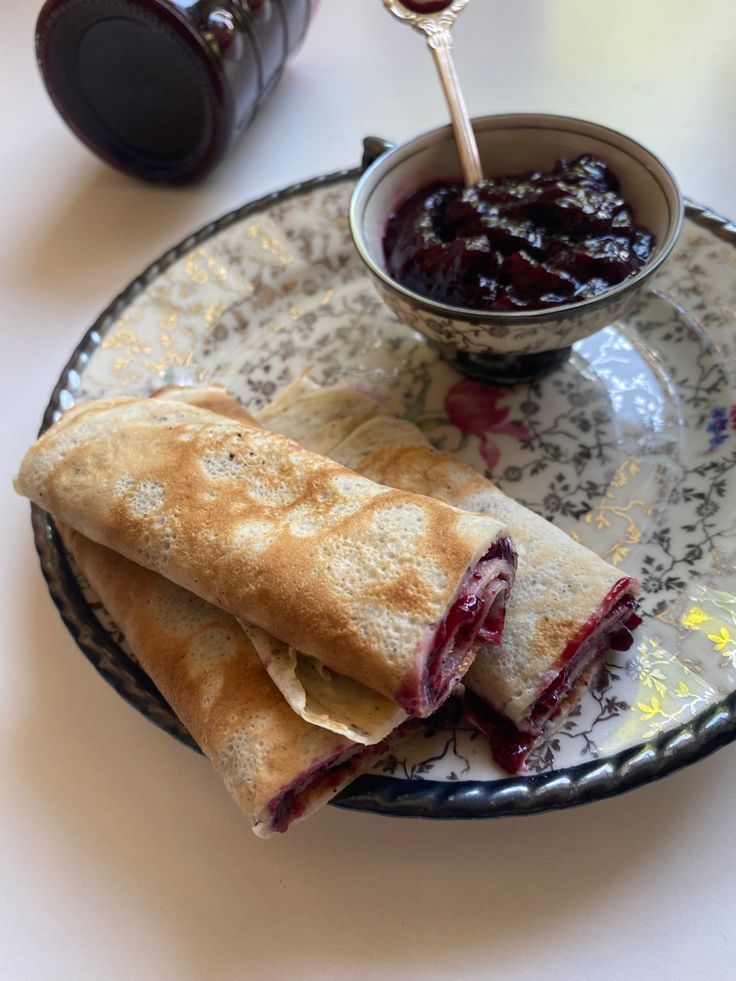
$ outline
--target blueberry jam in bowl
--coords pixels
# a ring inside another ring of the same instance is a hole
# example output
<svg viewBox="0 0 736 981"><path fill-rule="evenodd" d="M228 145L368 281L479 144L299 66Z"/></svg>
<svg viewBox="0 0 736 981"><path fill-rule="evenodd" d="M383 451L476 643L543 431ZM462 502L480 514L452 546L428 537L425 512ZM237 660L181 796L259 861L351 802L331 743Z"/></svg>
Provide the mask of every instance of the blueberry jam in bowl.
<svg viewBox="0 0 736 981"><path fill-rule="evenodd" d="M464 373L497 384L513 384L543 375L567 358L571 345L625 315L674 247L682 223L683 205L675 180L662 162L634 140L600 125L569 118L534 113L482 117L473 121L484 173L484 183L464 189L451 127L437 130L386 150L369 165L354 189L349 219L355 245L385 303L398 318L427 336L448 360ZM365 147L370 156L378 154L380 141L368 140Z"/></svg>

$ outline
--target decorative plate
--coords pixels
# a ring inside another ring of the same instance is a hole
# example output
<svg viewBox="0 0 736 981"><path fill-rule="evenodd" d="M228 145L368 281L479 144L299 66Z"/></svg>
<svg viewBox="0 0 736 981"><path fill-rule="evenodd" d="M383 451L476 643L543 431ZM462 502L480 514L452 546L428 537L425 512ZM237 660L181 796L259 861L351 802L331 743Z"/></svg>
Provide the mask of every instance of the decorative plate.
<svg viewBox="0 0 736 981"><path fill-rule="evenodd" d="M530 774L510 779L493 765L485 740L476 731L459 727L425 734L398 748L338 797L341 806L398 814L445 818L507 815L568 806L618 793L664 775L711 752L736 737L736 226L691 204L676 252L632 314L577 344L567 363L543 380L508 389L484 389L483 410L475 396L480 386L455 374L421 336L395 320L378 299L351 244L346 215L356 171L345 171L288 188L216 220L163 256L113 302L87 333L64 370L45 414L45 427L75 400L118 393L145 394L165 383L219 379L251 409L258 409L310 365L312 378L325 385L344 378L421 427L435 445L477 466L510 493L643 583L645 619L630 653L612 656L592 688L563 727L529 758ZM36 543L50 592L82 650L107 681L142 714L185 743L193 742L132 657L89 587L71 566L47 515L33 509Z"/></svg>

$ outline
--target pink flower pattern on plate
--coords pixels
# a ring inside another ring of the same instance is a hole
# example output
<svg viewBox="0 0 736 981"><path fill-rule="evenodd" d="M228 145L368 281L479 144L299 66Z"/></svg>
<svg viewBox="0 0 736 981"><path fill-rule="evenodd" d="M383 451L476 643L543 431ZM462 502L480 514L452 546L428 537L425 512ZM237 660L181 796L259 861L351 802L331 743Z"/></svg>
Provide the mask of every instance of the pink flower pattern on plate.
<svg viewBox="0 0 736 981"><path fill-rule="evenodd" d="M488 468L492 470L499 461L500 451L495 442L488 437L490 433L503 434L520 440L531 439L532 433L528 428L519 424L506 421L510 412L510 408L501 404L501 400L508 395L508 390L493 387L476 381L462 380L453 385L446 393L444 403L445 413L450 423L466 434L476 436L480 442L480 452Z"/></svg>

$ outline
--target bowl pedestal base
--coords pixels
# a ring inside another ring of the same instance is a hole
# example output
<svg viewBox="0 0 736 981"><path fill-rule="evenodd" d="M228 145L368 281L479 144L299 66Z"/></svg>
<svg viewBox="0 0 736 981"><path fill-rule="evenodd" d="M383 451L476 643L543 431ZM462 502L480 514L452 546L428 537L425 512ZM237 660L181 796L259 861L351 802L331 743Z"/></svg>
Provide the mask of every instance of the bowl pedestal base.
<svg viewBox="0 0 736 981"><path fill-rule="evenodd" d="M572 350L571 346L565 348L529 354L479 354L441 348L440 352L443 358L462 374L475 380L495 385L510 386L535 380L553 371L567 360Z"/></svg>

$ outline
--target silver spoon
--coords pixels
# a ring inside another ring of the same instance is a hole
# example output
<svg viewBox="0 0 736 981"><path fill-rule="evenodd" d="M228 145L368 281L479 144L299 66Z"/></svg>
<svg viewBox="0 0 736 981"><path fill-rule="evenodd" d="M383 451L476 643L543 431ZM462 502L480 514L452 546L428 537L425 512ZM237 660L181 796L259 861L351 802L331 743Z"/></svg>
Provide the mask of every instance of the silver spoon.
<svg viewBox="0 0 736 981"><path fill-rule="evenodd" d="M438 71L450 112L465 183L469 188L483 179L477 143L471 126L452 55L452 37L450 30L469 0L395 0L383 0L384 5L393 16L424 34Z"/></svg>

